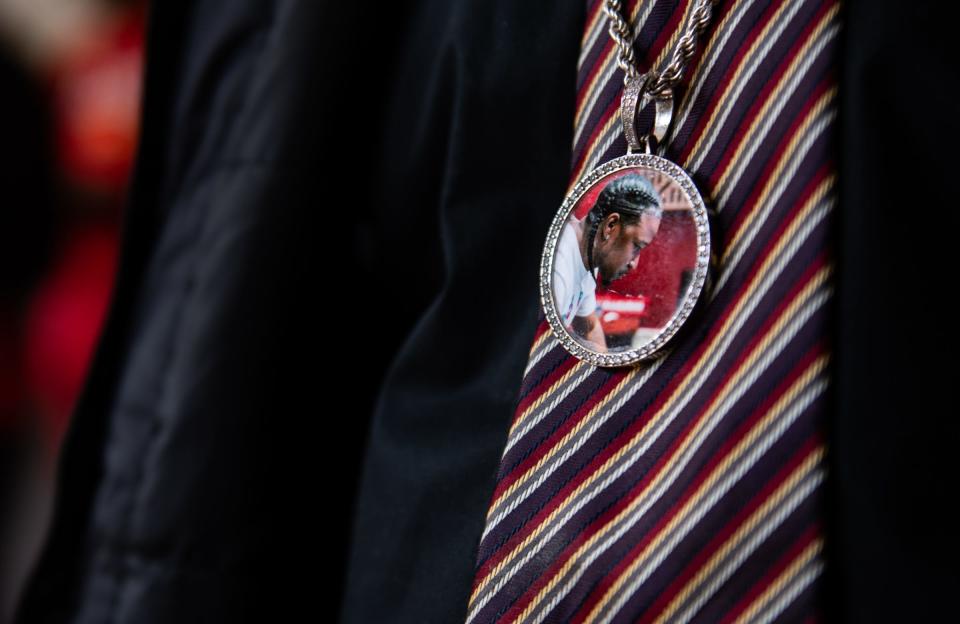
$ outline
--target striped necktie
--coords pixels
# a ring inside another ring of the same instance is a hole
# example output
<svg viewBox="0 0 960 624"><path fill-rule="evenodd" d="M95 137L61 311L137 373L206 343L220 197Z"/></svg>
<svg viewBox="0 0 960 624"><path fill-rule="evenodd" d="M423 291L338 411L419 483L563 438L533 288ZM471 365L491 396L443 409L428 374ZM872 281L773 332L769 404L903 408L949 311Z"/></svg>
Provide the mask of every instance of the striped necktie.
<svg viewBox="0 0 960 624"><path fill-rule="evenodd" d="M478 548L467 622L654 622L803 621L823 615L823 516L827 414L833 262L828 243L836 192L835 148L838 0L723 0L715 6L713 17L674 94L676 109L663 155L686 168L716 215L718 271L705 307L663 357L631 369L602 369L574 359L555 339L541 311ZM589 0L580 55L570 185L600 163L627 151L618 118L622 81L601 0ZM665 66L695 2L691 0L634 0L625 2L641 70Z"/></svg>

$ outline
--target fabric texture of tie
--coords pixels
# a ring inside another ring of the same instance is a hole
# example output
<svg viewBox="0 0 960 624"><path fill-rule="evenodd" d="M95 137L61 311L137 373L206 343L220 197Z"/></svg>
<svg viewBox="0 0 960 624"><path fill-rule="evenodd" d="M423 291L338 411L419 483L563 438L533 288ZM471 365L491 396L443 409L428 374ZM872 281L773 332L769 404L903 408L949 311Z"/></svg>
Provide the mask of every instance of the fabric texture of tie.
<svg viewBox="0 0 960 624"><path fill-rule="evenodd" d="M601 369L576 360L557 342L541 312L479 545L467 622L672 622L809 621L823 616L825 435L831 347L829 335L833 282L830 225L836 202L836 77L840 8L838 0L721 0L674 94L676 108L664 155L688 171L716 216L712 223L719 271L705 306L663 356L633 369ZM622 81L601 0L589 0L582 43L570 185L599 164L626 152L618 114ZM622 10L633 26L640 69L665 67L696 3L692 0L632 0Z"/></svg>

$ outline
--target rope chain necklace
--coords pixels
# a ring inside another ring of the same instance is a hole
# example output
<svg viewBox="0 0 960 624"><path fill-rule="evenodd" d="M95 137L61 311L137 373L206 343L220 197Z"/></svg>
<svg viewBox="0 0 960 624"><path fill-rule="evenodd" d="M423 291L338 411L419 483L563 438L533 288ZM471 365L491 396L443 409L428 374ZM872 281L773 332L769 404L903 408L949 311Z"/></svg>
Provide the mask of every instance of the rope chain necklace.
<svg viewBox="0 0 960 624"><path fill-rule="evenodd" d="M695 52L698 37L709 25L715 0L698 0L667 66L661 71L639 72L633 47L634 35L630 24L621 14L621 0L604 0L603 10L609 21L608 33L618 48L616 63L624 73L620 109L621 126L627 145L627 154L601 164L582 177L565 198L550 227L541 260L540 283L541 304L554 335L572 355L593 365L608 367L632 366L663 353L663 348L688 319L710 278L711 260L710 229L707 208L689 175L677 164L662 156L662 143L673 117L673 88L681 78L686 65ZM637 133L637 112L654 105L653 125L649 132Z"/></svg>

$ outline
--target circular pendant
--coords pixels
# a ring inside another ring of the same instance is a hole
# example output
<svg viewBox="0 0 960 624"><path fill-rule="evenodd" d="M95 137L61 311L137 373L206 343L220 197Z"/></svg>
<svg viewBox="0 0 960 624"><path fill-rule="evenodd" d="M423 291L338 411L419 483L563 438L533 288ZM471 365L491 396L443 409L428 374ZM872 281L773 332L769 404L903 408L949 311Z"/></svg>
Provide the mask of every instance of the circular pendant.
<svg viewBox="0 0 960 624"><path fill-rule="evenodd" d="M542 257L540 281L541 302L553 332L572 355L598 366L628 366L652 357L671 339L691 313L707 282L710 263L710 231L706 206L688 174L673 162L654 154L639 153L623 156L604 163L580 180L562 204L551 225Z"/></svg>

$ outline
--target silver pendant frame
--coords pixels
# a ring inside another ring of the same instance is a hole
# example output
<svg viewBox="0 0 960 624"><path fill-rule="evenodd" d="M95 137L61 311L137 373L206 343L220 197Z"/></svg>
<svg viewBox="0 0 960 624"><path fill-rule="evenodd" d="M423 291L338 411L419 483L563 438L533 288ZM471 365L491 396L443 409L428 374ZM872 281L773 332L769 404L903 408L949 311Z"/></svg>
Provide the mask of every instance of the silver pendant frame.
<svg viewBox="0 0 960 624"><path fill-rule="evenodd" d="M673 162L654 154L642 153L629 153L600 165L579 181L564 201L554 218L549 231L542 256L540 276L540 288L541 304L554 334L565 348L576 357L597 366L606 367L631 366L655 356L676 333L690 315L703 291L709 275L711 246L708 213L701 196L687 173ZM694 274L683 300L661 331L649 342L638 348L614 353L606 353L588 349L567 332L563 326L558 313L552 285L556 249L562 229L573 209L586 192L607 175L624 169L640 167L658 171L673 178L691 201L697 233L697 258Z"/></svg>

